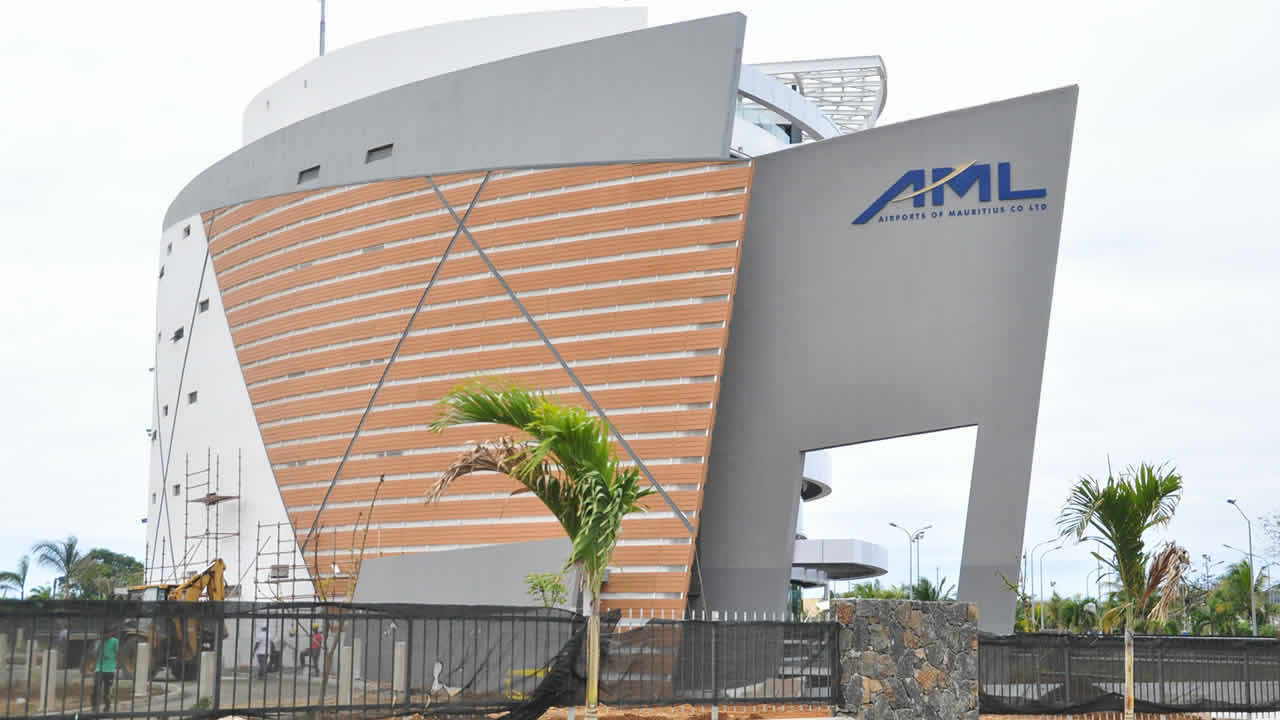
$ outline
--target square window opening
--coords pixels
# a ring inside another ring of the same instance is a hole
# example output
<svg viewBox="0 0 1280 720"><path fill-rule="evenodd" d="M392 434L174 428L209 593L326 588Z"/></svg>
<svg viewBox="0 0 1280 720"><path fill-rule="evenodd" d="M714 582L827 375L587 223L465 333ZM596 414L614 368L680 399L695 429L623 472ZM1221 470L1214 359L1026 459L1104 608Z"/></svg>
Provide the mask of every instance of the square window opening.
<svg viewBox="0 0 1280 720"><path fill-rule="evenodd" d="M180 484L173 484L172 487L172 492L173 496L179 496L180 494L181 488Z"/></svg>
<svg viewBox="0 0 1280 720"><path fill-rule="evenodd" d="M198 399L198 391L192 391L188 393L188 398L189 404L195 404Z"/></svg>
<svg viewBox="0 0 1280 720"><path fill-rule="evenodd" d="M166 255L171 255L172 251L172 243L169 243L166 248Z"/></svg>
<svg viewBox="0 0 1280 720"><path fill-rule="evenodd" d="M183 231L183 237L185 238L190 236L191 230L191 225L185 225Z"/></svg>
<svg viewBox="0 0 1280 720"><path fill-rule="evenodd" d="M301 184L319 179L320 165L316 165L300 171L298 174L297 184Z"/></svg>
<svg viewBox="0 0 1280 720"><path fill-rule="evenodd" d="M200 301L198 309L201 314L208 311L210 302L207 298Z"/></svg>
<svg viewBox="0 0 1280 720"><path fill-rule="evenodd" d="M185 334L184 327L178 327L174 332L171 338L174 342L181 340Z"/></svg>
<svg viewBox="0 0 1280 720"><path fill-rule="evenodd" d="M169 413L169 407L167 404L162 407L162 416L167 417Z"/></svg>

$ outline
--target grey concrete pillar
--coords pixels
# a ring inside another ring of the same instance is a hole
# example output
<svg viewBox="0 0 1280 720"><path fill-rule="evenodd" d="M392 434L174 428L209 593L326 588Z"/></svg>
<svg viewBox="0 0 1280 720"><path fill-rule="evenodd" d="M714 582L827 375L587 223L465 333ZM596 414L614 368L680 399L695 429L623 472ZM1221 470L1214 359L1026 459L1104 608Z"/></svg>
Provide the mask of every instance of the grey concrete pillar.
<svg viewBox="0 0 1280 720"><path fill-rule="evenodd" d="M8 633L0 633L0 666L6 665L10 660L10 652L9 637Z"/></svg>
<svg viewBox="0 0 1280 720"><path fill-rule="evenodd" d="M45 656L43 665L39 674L39 689L40 707L43 712L52 712L57 706L56 700L59 658L59 651L54 647Z"/></svg>
<svg viewBox="0 0 1280 720"><path fill-rule="evenodd" d="M199 662L199 691L202 698L208 698L212 700L217 691L215 682L218 659L216 651L201 651Z"/></svg>
<svg viewBox="0 0 1280 720"><path fill-rule="evenodd" d="M24 641L24 637L25 627L19 626L16 633L15 647L21 648L25 645Z"/></svg>
<svg viewBox="0 0 1280 720"><path fill-rule="evenodd" d="M363 638L356 636L353 640L352 663L351 665L353 678L359 679L363 678L362 668L364 656L363 651Z"/></svg>
<svg viewBox="0 0 1280 720"><path fill-rule="evenodd" d="M139 642L136 647L135 672L134 690L136 696L149 695L151 650L148 642Z"/></svg>
<svg viewBox="0 0 1280 720"><path fill-rule="evenodd" d="M338 652L339 658L338 663L339 667L338 678L338 705L349 705L352 701L352 674L350 670L352 660L353 648L349 646L340 646Z"/></svg>
<svg viewBox="0 0 1280 720"><path fill-rule="evenodd" d="M406 684L407 641L398 641L394 643L393 658L393 695L403 694L407 692Z"/></svg>

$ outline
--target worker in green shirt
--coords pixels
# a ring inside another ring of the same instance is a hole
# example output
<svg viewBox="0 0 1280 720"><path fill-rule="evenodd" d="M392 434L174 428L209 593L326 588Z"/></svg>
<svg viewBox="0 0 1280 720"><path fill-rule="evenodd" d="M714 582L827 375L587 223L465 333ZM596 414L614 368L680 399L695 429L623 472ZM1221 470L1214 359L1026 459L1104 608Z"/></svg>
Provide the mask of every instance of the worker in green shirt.
<svg viewBox="0 0 1280 720"><path fill-rule="evenodd" d="M92 697L93 712L98 712L100 705L104 710L109 710L112 686L116 669L117 656L119 644L118 638L113 633L99 647L98 657L96 665Z"/></svg>

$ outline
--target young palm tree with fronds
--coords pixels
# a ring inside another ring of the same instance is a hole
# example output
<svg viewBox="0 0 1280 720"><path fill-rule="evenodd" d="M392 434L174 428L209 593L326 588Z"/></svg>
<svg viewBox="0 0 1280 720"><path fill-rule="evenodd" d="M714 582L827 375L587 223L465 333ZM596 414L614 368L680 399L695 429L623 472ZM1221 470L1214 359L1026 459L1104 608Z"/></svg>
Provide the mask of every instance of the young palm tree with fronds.
<svg viewBox="0 0 1280 720"><path fill-rule="evenodd" d="M25 599L25 592L30 566L30 557L24 554L20 559L16 570L0 572L0 590L16 590L19 594L19 599Z"/></svg>
<svg viewBox="0 0 1280 720"><path fill-rule="evenodd" d="M79 550L78 539L74 536L68 536L65 541L49 540L41 541L33 546L32 551L38 565L51 569L60 574L63 578L62 595L63 599L69 599L72 585L78 575L84 568L84 556Z"/></svg>
<svg viewBox="0 0 1280 720"><path fill-rule="evenodd" d="M541 500L560 523L573 545L565 567L575 569L581 586L589 593L588 628L588 670L585 717L594 720L597 714L600 628L600 591L625 515L643 509L639 501L653 491L641 487L640 472L635 466L621 466L613 450L607 424L580 408L557 406L538 393L510 385L489 385L478 381L455 388L442 399L442 413L430 426L437 432L467 423L490 423L506 425L530 437L520 441L508 436L477 443L458 457L426 495L428 503L437 500L455 479L476 472L495 472L508 475Z"/></svg>
<svg viewBox="0 0 1280 720"><path fill-rule="evenodd" d="M1087 476L1081 478L1073 488L1057 522L1063 536L1074 536L1077 542L1097 541L1109 552L1107 557L1094 551L1093 555L1110 568L1118 579L1119 601L1102 616L1101 623L1105 631L1124 621L1125 685L1124 713L1126 720L1134 719L1133 631L1135 618L1144 615L1148 618L1163 621L1176 606L1183 573L1190 563L1187 551L1172 543L1165 544L1154 556L1145 551L1143 536L1149 529L1165 526L1172 518L1182 494L1182 478L1175 470L1143 464L1115 477L1109 473L1105 484Z"/></svg>

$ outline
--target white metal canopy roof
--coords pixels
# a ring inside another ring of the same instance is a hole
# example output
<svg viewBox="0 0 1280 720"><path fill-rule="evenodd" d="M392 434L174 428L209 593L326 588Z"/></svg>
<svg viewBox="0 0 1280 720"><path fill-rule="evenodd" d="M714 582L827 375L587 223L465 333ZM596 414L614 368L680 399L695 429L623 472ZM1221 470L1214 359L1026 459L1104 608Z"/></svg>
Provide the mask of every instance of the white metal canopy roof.
<svg viewBox="0 0 1280 720"><path fill-rule="evenodd" d="M880 55L753 64L755 70L773 77L807 98L845 134L867 129L874 126L884 106L887 89L885 67Z"/></svg>

